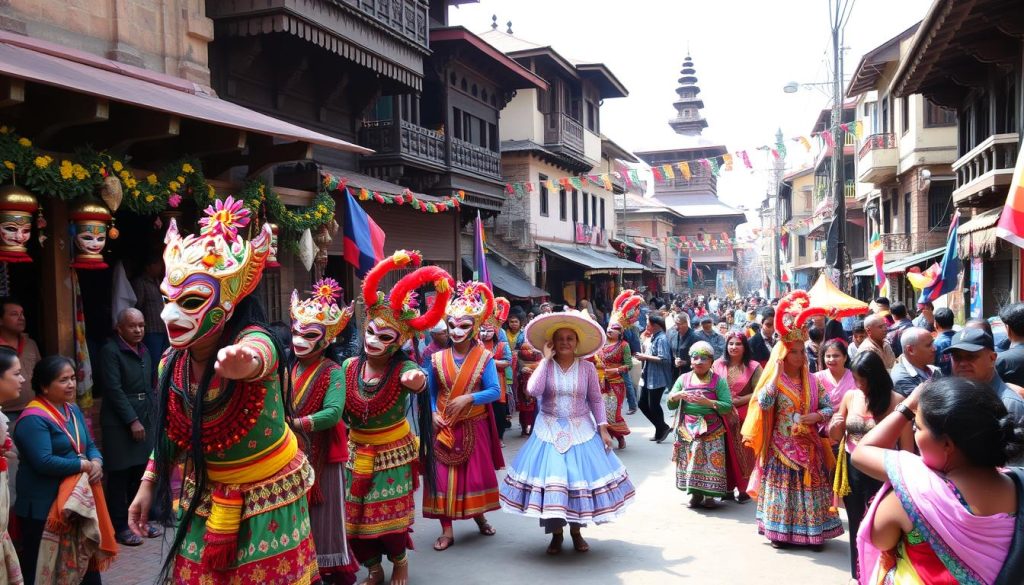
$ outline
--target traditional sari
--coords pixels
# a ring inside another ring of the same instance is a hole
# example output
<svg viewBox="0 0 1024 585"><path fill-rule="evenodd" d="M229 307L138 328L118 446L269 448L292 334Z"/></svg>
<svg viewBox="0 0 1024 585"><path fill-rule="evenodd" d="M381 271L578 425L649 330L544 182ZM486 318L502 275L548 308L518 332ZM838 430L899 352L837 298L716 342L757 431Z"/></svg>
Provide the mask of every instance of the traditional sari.
<svg viewBox="0 0 1024 585"><path fill-rule="evenodd" d="M968 508L953 485L925 465L920 457L907 452L893 450L885 453L885 466L888 480L876 497L861 526L857 539L859 554L861 585L905 584L952 585L988 585L994 583L1006 559L1012 541L1015 524L1015 516L1002 513L989 516L975 516ZM894 490L900 503L914 525L914 529L903 536L895 549L883 552L872 544L870 535L878 505L889 492Z"/></svg>
<svg viewBox="0 0 1024 585"><path fill-rule="evenodd" d="M830 371L827 368L814 373L813 376L828 395L834 410L838 410L840 404L844 395L852 389L857 388L852 373L849 369L845 369L844 374L839 380L835 380Z"/></svg>
<svg viewBox="0 0 1024 585"><path fill-rule="evenodd" d="M726 427L726 445L730 463L728 467L728 490L730 494L735 487L742 492L746 491L754 465L754 455L751 449L743 445L740 430L749 408L749 403L736 407L724 416ZM726 381L733 399L751 394L756 381L751 378L761 365L755 361L749 361L738 374L730 369L724 359L714 361L712 369L715 374Z"/></svg>
<svg viewBox="0 0 1024 585"><path fill-rule="evenodd" d="M727 448L727 427L725 419L721 413L733 411L727 383L714 372L709 372L707 381L703 381L693 372L688 372L678 378L669 397L686 392L696 392L714 403L712 408L680 400L669 403L669 409L676 409L675 421L676 439L672 458L676 465L676 487L687 493L715 497L723 497L728 493Z"/></svg>
<svg viewBox="0 0 1024 585"><path fill-rule="evenodd" d="M604 372L605 378L602 387L602 395L604 400L609 434L615 438L620 438L630 434L630 430L622 414L622 406L626 396L626 387L624 377L629 374L616 371L620 367L631 368L633 362L628 344L621 339L606 345L598 352L604 364Z"/></svg>

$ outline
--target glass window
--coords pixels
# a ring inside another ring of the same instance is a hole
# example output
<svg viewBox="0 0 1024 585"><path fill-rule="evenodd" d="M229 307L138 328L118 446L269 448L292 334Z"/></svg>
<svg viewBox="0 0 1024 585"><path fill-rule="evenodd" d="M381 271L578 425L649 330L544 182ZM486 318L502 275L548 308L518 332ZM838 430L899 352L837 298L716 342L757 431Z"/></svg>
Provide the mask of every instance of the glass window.
<svg viewBox="0 0 1024 585"><path fill-rule="evenodd" d="M928 192L928 205L929 229L935 228L946 227L950 224L953 209L952 200L952 195L955 185L955 181L942 181L932 180Z"/></svg>
<svg viewBox="0 0 1024 585"><path fill-rule="evenodd" d="M591 215L592 225L596 227L597 225L597 198L596 194L591 194Z"/></svg>
<svg viewBox="0 0 1024 585"><path fill-rule="evenodd" d="M600 227L603 231L606 227L606 214L605 201L604 198L600 199Z"/></svg>
<svg viewBox="0 0 1024 585"><path fill-rule="evenodd" d="M544 175L539 175L538 177L540 184L540 196L539 207L540 215L544 217L549 217L549 194L547 186L548 177Z"/></svg>
<svg viewBox="0 0 1024 585"><path fill-rule="evenodd" d="M925 127L950 126L956 125L957 121L956 111L951 109L945 108L937 105L925 98L924 103L925 110L924 123Z"/></svg>
<svg viewBox="0 0 1024 585"><path fill-rule="evenodd" d="M567 194L565 189L559 189L559 202L560 206L559 215L561 221L567 221Z"/></svg>
<svg viewBox="0 0 1024 585"><path fill-rule="evenodd" d="M572 192L572 220L574 223L580 221L578 216L579 212L578 205L578 192L574 189Z"/></svg>
<svg viewBox="0 0 1024 585"><path fill-rule="evenodd" d="M588 208L589 200L587 192L582 192L582 199L583 215L582 224L589 224L589 217ZM574 210L575 212L576 191L574 191ZM574 213L574 221L578 220L577 219Z"/></svg>
<svg viewBox="0 0 1024 585"><path fill-rule="evenodd" d="M902 133L907 133L909 129L910 116L909 113L909 108L910 96L901 99L901 129Z"/></svg>
<svg viewBox="0 0 1024 585"><path fill-rule="evenodd" d="M453 108L453 135L455 138L462 139L463 133L463 112L458 108Z"/></svg>

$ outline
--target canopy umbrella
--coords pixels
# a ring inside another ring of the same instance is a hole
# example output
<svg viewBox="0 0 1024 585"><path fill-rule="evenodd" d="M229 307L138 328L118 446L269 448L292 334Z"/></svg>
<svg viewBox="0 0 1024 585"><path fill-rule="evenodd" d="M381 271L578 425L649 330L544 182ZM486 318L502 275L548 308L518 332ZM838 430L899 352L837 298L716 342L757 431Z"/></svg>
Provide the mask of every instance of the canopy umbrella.
<svg viewBox="0 0 1024 585"><path fill-rule="evenodd" d="M808 292L811 307L825 307L828 311L827 316L832 319L836 319L863 314L869 312L868 304L846 294L839 290L825 274L821 274L815 284Z"/></svg>

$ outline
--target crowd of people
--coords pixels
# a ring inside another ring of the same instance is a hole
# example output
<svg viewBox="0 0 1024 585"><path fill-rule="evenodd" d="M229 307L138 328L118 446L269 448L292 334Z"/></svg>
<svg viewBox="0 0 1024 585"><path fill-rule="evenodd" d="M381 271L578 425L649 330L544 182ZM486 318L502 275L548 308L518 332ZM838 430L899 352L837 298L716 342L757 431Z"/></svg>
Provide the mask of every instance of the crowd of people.
<svg viewBox="0 0 1024 585"><path fill-rule="evenodd" d="M456 546L455 521L470 520L482 536L497 534L487 514L503 512L537 519L549 539L546 554L562 554L567 526L573 551L590 550L582 528L619 519L636 497L633 482L617 453L633 439L628 418L639 410L652 425L651 442L673 440L674 483L697 511L750 502L758 532L775 548L806 547L817 551L844 532L840 506L849 520L851 580L863 584L935 583L1010 584L1024 579L1024 474L1011 468L1024 454L1024 303L1007 306L999 313L1009 344L999 348L988 320L971 320L958 329L949 310L922 303L913 319L904 304L877 298L866 315L837 314L799 290L779 300L686 295L662 298L622 290L610 306L513 306L481 282L456 283L442 268L420 265L420 254L400 250L376 265L363 279L361 333L352 335L355 311L333 279L320 279L308 298L293 292L289 324L269 325L253 293L271 249L268 227L248 241L238 233L250 219L227 201L203 221L200 232L183 238L171 224L162 261L137 281L139 307L121 310L113 337L101 350L103 402L96 430L78 406L76 363L59 355L43 357L25 331L23 308L13 299L0 300L0 492L0 583L97 583L120 549L168 534L169 543L158 581L178 583L352 583L383 584L387 558L393 585L408 583L412 525L417 512L438 523L437 553ZM511 463L504 460L504 437L516 416L524 441ZM387 293L380 286L395 270L403 274ZM424 308L418 298L427 287L435 291Z"/></svg>

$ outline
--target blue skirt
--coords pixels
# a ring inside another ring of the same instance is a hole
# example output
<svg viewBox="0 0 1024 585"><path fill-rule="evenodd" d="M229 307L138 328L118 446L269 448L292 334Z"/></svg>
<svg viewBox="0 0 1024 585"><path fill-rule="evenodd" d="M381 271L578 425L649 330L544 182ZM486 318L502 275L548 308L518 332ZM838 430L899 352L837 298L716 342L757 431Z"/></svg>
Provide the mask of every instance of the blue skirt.
<svg viewBox="0 0 1024 585"><path fill-rule="evenodd" d="M514 514L545 519L557 519L580 524L609 522L618 517L633 500L635 491L624 466L614 453L606 450L598 432L584 443L572 446L564 453L559 453L553 444L542 439L534 432L520 451L509 469L500 490L500 502L503 510Z"/></svg>

